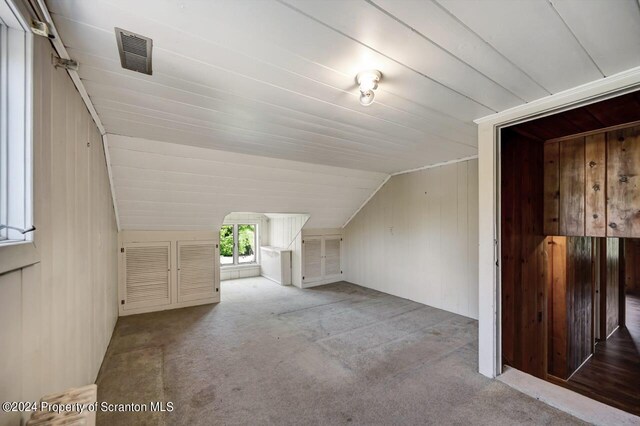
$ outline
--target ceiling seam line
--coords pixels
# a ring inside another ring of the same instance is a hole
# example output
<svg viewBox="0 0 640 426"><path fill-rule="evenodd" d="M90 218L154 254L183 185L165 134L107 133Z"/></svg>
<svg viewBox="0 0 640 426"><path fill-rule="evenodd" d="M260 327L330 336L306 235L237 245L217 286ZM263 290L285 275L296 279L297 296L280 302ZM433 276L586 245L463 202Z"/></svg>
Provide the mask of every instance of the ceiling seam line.
<svg viewBox="0 0 640 426"><path fill-rule="evenodd" d="M528 101L501 84L464 60L455 55L451 52L410 25L386 10L377 4L372 0L363 0L390 18L394 20L428 42L432 44L446 54L452 58L476 72L488 80L501 88L521 101L526 103Z"/></svg>
<svg viewBox="0 0 640 426"><path fill-rule="evenodd" d="M607 78L605 74L585 47L562 16L553 4L551 0L547 0L548 4L562 22L563 24L586 55L602 76L603 78Z"/></svg>
<svg viewBox="0 0 640 426"><path fill-rule="evenodd" d="M325 27L330 29L339 34L384 57L391 61L437 84L448 90L457 94L487 109L496 112L500 112L495 109L486 105L470 96L463 93L415 69L410 66L395 59L343 32L336 28L329 25L293 6L287 3L283 0L274 0L279 3Z"/></svg>
<svg viewBox="0 0 640 426"><path fill-rule="evenodd" d="M438 0L431 0L434 4L442 10L456 21L471 33L497 53L500 56L514 67L524 74L532 82L542 89L550 95L554 94L548 89L541 84L522 68L516 64L506 56L500 52L497 48L487 41L446 8L440 4Z"/></svg>

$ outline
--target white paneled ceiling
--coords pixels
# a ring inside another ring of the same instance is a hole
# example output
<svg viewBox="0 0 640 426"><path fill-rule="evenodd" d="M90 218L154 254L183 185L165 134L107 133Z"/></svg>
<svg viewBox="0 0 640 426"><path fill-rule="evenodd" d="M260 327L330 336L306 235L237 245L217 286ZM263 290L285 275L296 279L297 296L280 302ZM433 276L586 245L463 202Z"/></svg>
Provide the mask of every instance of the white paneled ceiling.
<svg viewBox="0 0 640 426"><path fill-rule="evenodd" d="M227 213L253 211L265 213L306 213L312 215L307 226L314 228L340 228L387 176L382 173L357 170L268 158L108 134L108 144L121 229L148 229L183 230L219 227Z"/></svg>
<svg viewBox="0 0 640 426"><path fill-rule="evenodd" d="M640 65L640 0L221 0L213 1L181 0L48 0L47 5L70 56L79 62L79 75L108 133L195 147L353 169L390 173L475 155L477 151L476 119ZM121 69L113 27L118 27L153 38L153 76ZM355 74L366 69L378 69L384 74L374 104L368 108L359 105ZM146 192L122 189L127 207ZM150 160L151 152L135 154L140 164ZM121 169L113 168L116 182L124 180ZM124 223L143 225L132 218Z"/></svg>

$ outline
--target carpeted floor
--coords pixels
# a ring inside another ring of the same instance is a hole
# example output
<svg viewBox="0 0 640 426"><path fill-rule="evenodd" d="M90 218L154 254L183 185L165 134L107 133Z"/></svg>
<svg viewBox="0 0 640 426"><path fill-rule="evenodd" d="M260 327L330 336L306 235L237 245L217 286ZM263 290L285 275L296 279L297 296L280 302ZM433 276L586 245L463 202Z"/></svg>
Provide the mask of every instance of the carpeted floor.
<svg viewBox="0 0 640 426"><path fill-rule="evenodd" d="M508 425L517 424L579 424L578 420L519 392L498 381L488 379L477 373L477 322L458 315L344 282L303 290L292 287L282 287L261 277L222 282L222 302L218 304L120 318L98 379L99 400L112 403L172 401L176 409L169 413L98 413L98 424L134 424L243 425L266 424L289 425L362 424L371 425L464 424Z"/></svg>

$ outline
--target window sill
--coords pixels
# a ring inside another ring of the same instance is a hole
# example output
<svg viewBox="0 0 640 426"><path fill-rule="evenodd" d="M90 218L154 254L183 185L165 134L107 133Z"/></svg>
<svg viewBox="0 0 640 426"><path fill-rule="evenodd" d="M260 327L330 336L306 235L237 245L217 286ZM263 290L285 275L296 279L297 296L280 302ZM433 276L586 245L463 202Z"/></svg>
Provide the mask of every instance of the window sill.
<svg viewBox="0 0 640 426"><path fill-rule="evenodd" d="M34 264L40 262L40 256L33 241L20 241L18 242L8 242L0 243L0 274L2 274L29 266Z"/></svg>
<svg viewBox="0 0 640 426"><path fill-rule="evenodd" d="M221 265L221 270L228 271L233 271L237 270L248 269L258 267L261 265L256 262L253 263L249 263L237 265Z"/></svg>

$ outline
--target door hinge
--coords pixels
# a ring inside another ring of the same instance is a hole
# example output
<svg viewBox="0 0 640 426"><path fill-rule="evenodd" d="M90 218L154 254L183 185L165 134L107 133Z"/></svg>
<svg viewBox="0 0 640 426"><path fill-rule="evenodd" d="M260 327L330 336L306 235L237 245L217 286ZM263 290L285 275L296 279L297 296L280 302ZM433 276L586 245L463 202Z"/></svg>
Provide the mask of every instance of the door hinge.
<svg viewBox="0 0 640 426"><path fill-rule="evenodd" d="M122 247L120 250L121 253L124 253L125 251L124 247L123 249Z"/></svg>
<svg viewBox="0 0 640 426"><path fill-rule="evenodd" d="M304 280L305 278L303 275L302 279Z"/></svg>
<svg viewBox="0 0 640 426"><path fill-rule="evenodd" d="M219 290L219 288L216 288L216 292L220 291Z"/></svg>
<svg viewBox="0 0 640 426"><path fill-rule="evenodd" d="M125 304L125 300L121 300L121 305L124 305Z"/></svg>
<svg viewBox="0 0 640 426"><path fill-rule="evenodd" d="M340 240L341 241L343 241L342 237Z"/></svg>
<svg viewBox="0 0 640 426"><path fill-rule="evenodd" d="M218 244L216 244L216 248L219 248Z"/></svg>
<svg viewBox="0 0 640 426"><path fill-rule="evenodd" d="M341 271L341 274L343 274L343 271Z"/></svg>

